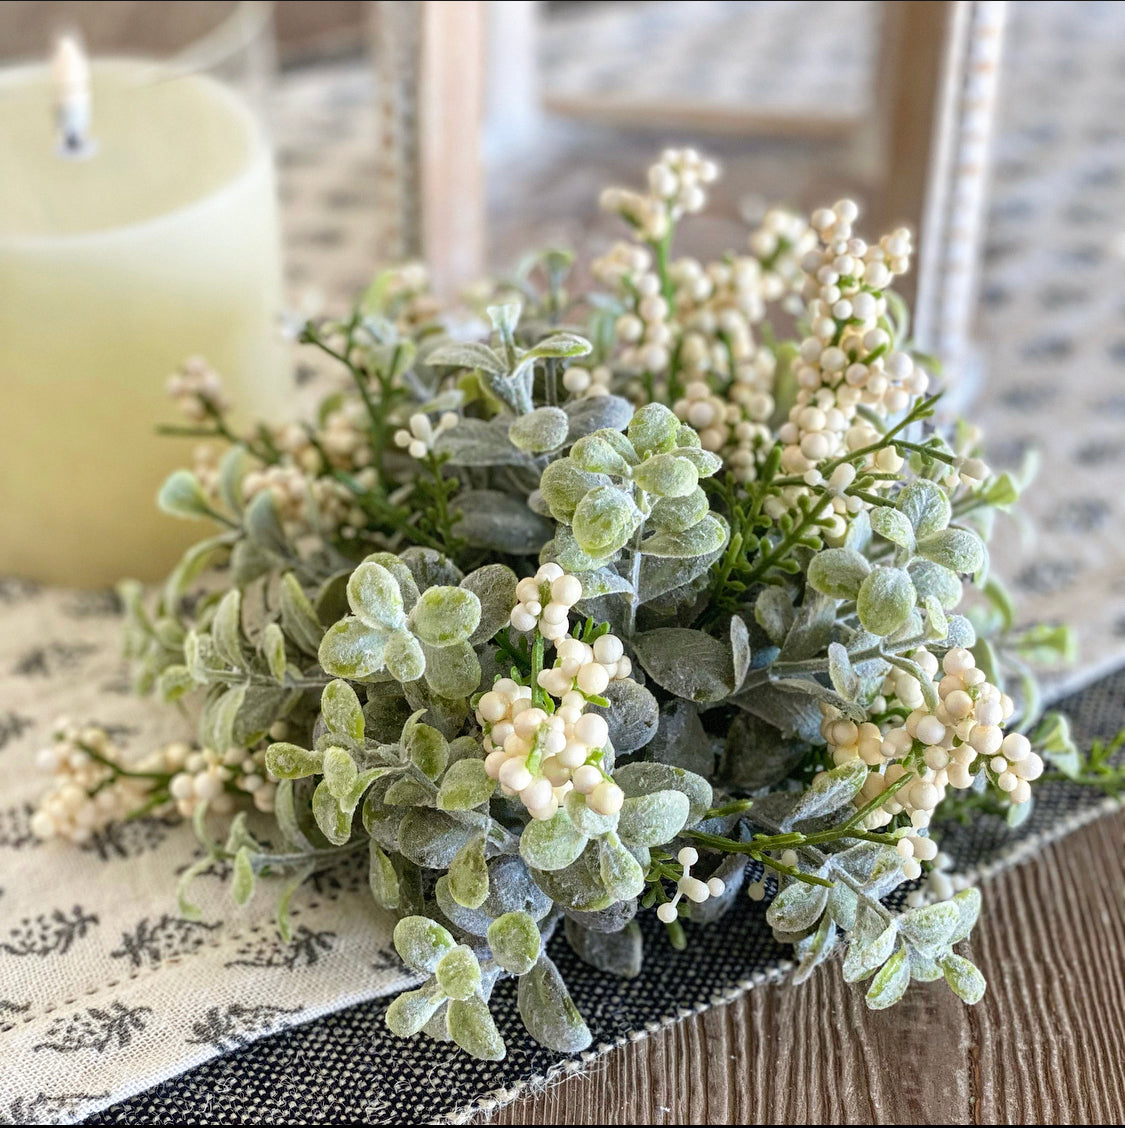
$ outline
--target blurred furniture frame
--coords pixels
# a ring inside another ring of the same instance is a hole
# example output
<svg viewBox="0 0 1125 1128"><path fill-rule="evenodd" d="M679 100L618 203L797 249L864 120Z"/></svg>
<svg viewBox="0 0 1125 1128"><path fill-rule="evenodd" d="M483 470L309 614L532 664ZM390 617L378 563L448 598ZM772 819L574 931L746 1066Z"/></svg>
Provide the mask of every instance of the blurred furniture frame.
<svg viewBox="0 0 1125 1128"><path fill-rule="evenodd" d="M992 131L1006 0L891 0L878 5L881 21L876 112L868 122L830 117L770 115L684 103L651 104L599 98L546 98L546 110L605 122L715 132L818 138L853 134L880 177L871 187L871 230L907 223L919 236L915 327L918 347L941 354L955 372L965 365L980 255L987 182L987 148ZM512 0L503 3L375 0L370 5L382 134L380 140L381 242L388 258L418 254L429 263L439 288L449 289L483 269L485 240L485 116L527 113L537 98L534 70L511 76L504 61L534 59L537 3Z"/></svg>

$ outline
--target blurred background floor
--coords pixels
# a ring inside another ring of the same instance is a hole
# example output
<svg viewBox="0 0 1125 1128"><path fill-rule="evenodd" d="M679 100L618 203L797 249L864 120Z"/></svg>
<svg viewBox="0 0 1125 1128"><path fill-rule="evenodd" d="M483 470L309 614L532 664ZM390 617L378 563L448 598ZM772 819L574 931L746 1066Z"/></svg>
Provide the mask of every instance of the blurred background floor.
<svg viewBox="0 0 1125 1128"><path fill-rule="evenodd" d="M1023 508L1037 534L1008 522L994 545L997 570L1016 589L1024 619L1078 624L1083 661L1067 684L1120 662L1125 644L1125 515L1120 485L1125 467L1125 4L1025 1L1013 3L1002 81L980 318L987 382L971 415L987 428L989 457L998 465L1013 466L1030 447L1042 451L1043 469ZM548 94L591 89L616 92L695 83L712 102L764 99L776 108L811 107L824 99L862 117L868 90L876 4L795 0L784 3L568 5L542 24L542 76ZM637 183L663 144L693 142L719 157L726 171L707 214L684 225L679 251L709 255L745 245L746 225L768 201L811 207L850 193L864 200L861 160L850 136L839 141L695 135L685 129L627 129L547 115L534 142L499 159L489 171L491 264L500 271L530 247L571 245L587 260L623 232L597 209L597 192L607 183ZM359 59L292 67L279 85L276 114L292 301L300 308L341 308L366 283L379 256L370 219L374 193L373 122L370 69Z"/></svg>

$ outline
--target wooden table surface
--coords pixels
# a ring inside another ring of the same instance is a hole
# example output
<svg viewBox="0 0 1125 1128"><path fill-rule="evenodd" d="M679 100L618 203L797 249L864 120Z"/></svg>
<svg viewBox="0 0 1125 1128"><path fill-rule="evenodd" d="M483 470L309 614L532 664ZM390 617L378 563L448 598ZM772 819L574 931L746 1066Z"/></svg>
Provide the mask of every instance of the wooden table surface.
<svg viewBox="0 0 1125 1128"><path fill-rule="evenodd" d="M859 989L843 984L836 962L821 968L803 987L767 986L601 1058L585 1076L569 1078L501 1109L491 1120L498 1124L870 1123L1121 1123L1125 1116L1125 817L1121 812L1099 820L1044 851L1036 860L1006 872L984 884L985 909L967 951L988 978L989 991L977 1007L964 1007L942 983L912 985L902 1003L886 1012L867 1012Z"/></svg>

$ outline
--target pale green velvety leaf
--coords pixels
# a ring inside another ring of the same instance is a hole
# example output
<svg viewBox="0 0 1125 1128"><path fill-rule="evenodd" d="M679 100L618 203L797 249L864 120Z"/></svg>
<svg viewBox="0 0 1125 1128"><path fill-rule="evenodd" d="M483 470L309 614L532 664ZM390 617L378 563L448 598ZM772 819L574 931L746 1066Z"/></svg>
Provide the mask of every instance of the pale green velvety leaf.
<svg viewBox="0 0 1125 1128"><path fill-rule="evenodd" d="M211 624L211 634L217 651L227 664L237 669L242 669L244 661L242 642L241 617L241 592L237 589L232 589L226 593L220 601Z"/></svg>
<svg viewBox="0 0 1125 1128"><path fill-rule="evenodd" d="M397 874L390 860L373 838L370 843L369 886L374 900L384 909L396 909L400 902L400 892Z"/></svg>
<svg viewBox="0 0 1125 1128"><path fill-rule="evenodd" d="M641 462L633 471L633 479L640 488L658 497L679 498L691 494L698 486L699 475L691 461L672 453L656 455Z"/></svg>
<svg viewBox="0 0 1125 1128"><path fill-rule="evenodd" d="M646 672L661 686L679 697L696 702L713 702L725 699L736 690L736 674L730 645L704 632L682 627L666 627L638 634L633 641L639 659Z"/></svg>
<svg viewBox="0 0 1125 1128"><path fill-rule="evenodd" d="M614 773L614 780L628 798L643 796L665 790L675 790L687 796L689 804L688 826L694 826L711 806L713 799L712 787L708 781L695 773L668 764L638 761L619 767Z"/></svg>
<svg viewBox="0 0 1125 1128"><path fill-rule="evenodd" d="M275 623L268 623L263 631L261 645L262 653L266 658L271 674L279 683L283 682L287 667L285 637L280 627Z"/></svg>
<svg viewBox="0 0 1125 1128"><path fill-rule="evenodd" d="M279 597L281 612L281 624L286 634L303 650L309 654L317 654L321 639L324 633L310 601L301 588L295 576L291 573L286 573L282 578L279 585Z"/></svg>
<svg viewBox="0 0 1125 1128"><path fill-rule="evenodd" d="M922 558L915 558L908 564L907 569L920 599L935 597L946 611L951 610L959 605L963 596L963 585L958 575L949 569Z"/></svg>
<svg viewBox="0 0 1125 1128"><path fill-rule="evenodd" d="M231 889L232 898L237 905L246 905L253 893L255 879L248 848L244 845L236 853L233 865L233 873Z"/></svg>
<svg viewBox="0 0 1125 1128"><path fill-rule="evenodd" d="M324 782L332 796L339 802L348 794L358 774L355 762L347 750L337 747L329 747L324 753L322 769L324 776Z"/></svg>
<svg viewBox="0 0 1125 1128"><path fill-rule="evenodd" d="M957 944L968 937L976 923L980 912L982 900L980 890L974 886L958 892L951 901L957 906L959 913L958 925L953 931L947 942L951 945Z"/></svg>
<svg viewBox="0 0 1125 1128"><path fill-rule="evenodd" d="M766 919L770 926L784 932L800 932L815 927L820 919L827 904L829 889L824 886L794 880L778 893L767 910Z"/></svg>
<svg viewBox="0 0 1125 1128"><path fill-rule="evenodd" d="M624 901L638 896L645 890L645 873L636 859L614 833L610 832L599 841L599 870L603 884L608 892L615 900ZM686 797L671 792L683 800L684 813L686 818L687 806ZM629 802L642 802L645 800L632 800Z"/></svg>
<svg viewBox="0 0 1125 1128"><path fill-rule="evenodd" d="M969 1005L974 1005L980 1001L986 990L986 984L983 976L977 967L968 960L958 955L951 953L942 958L939 962L947 982L956 995Z"/></svg>
<svg viewBox="0 0 1125 1128"><path fill-rule="evenodd" d="M480 1060L500 1061L505 1057L505 1045L485 1002L479 995L473 995L465 999L450 1001L448 1011L448 1030L454 1041L471 1056Z"/></svg>
<svg viewBox="0 0 1125 1128"><path fill-rule="evenodd" d="M871 572L871 564L856 551L845 548L829 548L814 556L808 567L808 582L816 591L837 599L855 599L863 582Z"/></svg>
<svg viewBox="0 0 1125 1128"><path fill-rule="evenodd" d="M451 999L465 999L477 992L481 983L481 968L472 950L465 945L457 945L439 961L436 970L436 977L439 988Z"/></svg>
<svg viewBox="0 0 1125 1128"><path fill-rule="evenodd" d="M692 446L681 445L682 433L677 436L678 449L676 451L677 456L685 458L692 463L696 470L699 478L711 477L723 466L722 459L717 454Z"/></svg>
<svg viewBox="0 0 1125 1128"><path fill-rule="evenodd" d="M647 455L671 451L676 447L678 434L681 428L681 422L672 410L660 403L650 403L636 410L626 429L627 434L639 456L643 457Z"/></svg>
<svg viewBox="0 0 1125 1128"><path fill-rule="evenodd" d="M592 1040L592 1035L570 997L562 978L554 964L546 955L542 955L533 968L519 979L517 997L519 1012L528 1031L541 1044L557 1052L572 1053L588 1048Z"/></svg>
<svg viewBox="0 0 1125 1128"><path fill-rule="evenodd" d="M414 633L423 644L432 647L443 647L466 641L478 627L481 615L481 604L475 593L465 588L440 586L425 590L410 615L410 626Z"/></svg>
<svg viewBox="0 0 1125 1128"><path fill-rule="evenodd" d="M461 581L460 586L472 592L477 596L481 609L480 622L468 641L474 646L479 646L493 638L508 622L510 614L516 602L515 591L518 579L512 569L502 564L488 564L470 573Z"/></svg>
<svg viewBox="0 0 1125 1128"><path fill-rule="evenodd" d="M951 518L952 508L948 495L937 484L927 480L918 480L909 483L900 491L895 500L899 510L908 520L917 539L921 539L946 528Z"/></svg>
<svg viewBox="0 0 1125 1128"><path fill-rule="evenodd" d="M876 975L865 997L866 1005L873 1010L884 1009L893 1005L901 999L910 981L910 965L906 948L900 947Z"/></svg>
<svg viewBox="0 0 1125 1128"><path fill-rule="evenodd" d="M359 565L352 574L347 584L347 599L352 611L361 622L374 629L397 629L405 624L405 616L403 601L399 586L392 574L380 565L372 562L364 562Z"/></svg>
<svg viewBox="0 0 1125 1128"><path fill-rule="evenodd" d="M457 854L449 870L449 891L456 902L465 908L476 909L486 900L489 890L489 876L485 858L485 840L482 835L469 840Z"/></svg>
<svg viewBox="0 0 1125 1128"><path fill-rule="evenodd" d="M970 574L977 572L984 562L984 548L979 536L967 529L949 528L919 539L917 550L920 555L957 573Z"/></svg>
<svg viewBox="0 0 1125 1128"><path fill-rule="evenodd" d="M565 442L569 431L569 418L561 408L550 406L538 408L524 415L518 417L511 423L508 434L510 441L519 449L526 452L537 453L555 450Z"/></svg>
<svg viewBox="0 0 1125 1128"><path fill-rule="evenodd" d="M326 686L321 695L321 713L330 731L343 735L356 742L362 741L364 736L364 719L361 705L355 692L346 681L336 680Z"/></svg>
<svg viewBox="0 0 1125 1128"><path fill-rule="evenodd" d="M321 773L323 754L317 751L307 750L290 743L278 742L270 745L266 752L266 764L270 772L280 779L298 779Z"/></svg>
<svg viewBox="0 0 1125 1128"><path fill-rule="evenodd" d="M426 659L425 681L432 692L439 697L449 699L467 698L479 688L481 679L481 667L475 652L467 641L437 648L422 646Z"/></svg>
<svg viewBox="0 0 1125 1128"><path fill-rule="evenodd" d="M553 516L557 521L569 523L580 501L593 489L611 484L608 475L583 470L569 458L560 458L552 462L543 470L539 487L543 498Z"/></svg>
<svg viewBox="0 0 1125 1128"><path fill-rule="evenodd" d="M454 858L472 835L470 829L444 812L415 806L406 812L398 828L398 850L411 862L432 869L447 870Z"/></svg>
<svg viewBox="0 0 1125 1128"><path fill-rule="evenodd" d="M317 826L325 836L333 845L340 846L345 845L350 838L352 827L352 813L342 809L339 803L332 794L326 782L322 780L314 792L312 806Z"/></svg>
<svg viewBox="0 0 1125 1128"><path fill-rule="evenodd" d="M857 598L857 612L861 623L866 630L881 636L893 634L905 624L916 604L917 595L908 573L901 569L880 567L874 570L862 583Z"/></svg>
<svg viewBox="0 0 1125 1128"><path fill-rule="evenodd" d="M445 810L464 810L479 806L490 797L496 785L495 781L489 778L482 760L465 758L451 764L442 778L437 799L437 808Z"/></svg>
<svg viewBox="0 0 1125 1128"><path fill-rule="evenodd" d="M533 820L527 824L520 837L520 853L527 864L537 870L551 872L564 869L578 859L586 845L587 837L575 827L564 810L560 810L549 820Z"/></svg>
<svg viewBox="0 0 1125 1128"><path fill-rule="evenodd" d="M180 469L176 471L165 480L158 493L157 504L162 511L176 517L193 519L209 515L209 505L198 479L189 471Z"/></svg>
<svg viewBox="0 0 1125 1128"><path fill-rule="evenodd" d="M324 635L320 645L318 655L321 665L327 673L334 677L355 680L364 680L372 677L384 668L385 636L372 630L355 618L349 616L334 624Z"/></svg>
<svg viewBox="0 0 1125 1128"><path fill-rule="evenodd" d="M400 683L413 682L424 675L426 668L426 657L420 642L406 629L396 631L387 638L384 656L387 671Z"/></svg>
<svg viewBox="0 0 1125 1128"><path fill-rule="evenodd" d="M699 557L718 552L725 546L729 536L729 527L723 518L713 513L709 513L695 525L681 532L675 533L659 531L642 541L641 552L649 556L679 558Z"/></svg>
<svg viewBox="0 0 1125 1128"><path fill-rule="evenodd" d="M580 438L573 446L568 457L572 464L589 473L625 476L630 474L630 466L636 462L636 456L626 438L616 431L598 431ZM621 450L621 443L625 444L626 450Z"/></svg>
<svg viewBox="0 0 1125 1128"><path fill-rule="evenodd" d="M685 496L675 497L661 497L654 503L649 519L650 524L657 530L670 533L682 533L699 523L709 513L709 501L702 487L697 487Z"/></svg>
<svg viewBox="0 0 1125 1128"><path fill-rule="evenodd" d="M642 520L641 515L631 496L614 486L599 486L587 493L578 504L571 519L573 536L579 547L591 557L603 557L611 555L623 547L635 533Z"/></svg>
<svg viewBox="0 0 1125 1128"><path fill-rule="evenodd" d="M397 1036L403 1038L411 1037L421 1031L444 1001L443 997L439 994L433 996L425 990L420 989L401 993L389 1006L386 1013L386 1022L390 1030Z"/></svg>
<svg viewBox="0 0 1125 1128"><path fill-rule="evenodd" d="M394 929L393 940L398 954L408 966L419 972L432 974L443 957L455 948L454 938L443 926L428 918L420 916L407 916L398 921Z"/></svg>
<svg viewBox="0 0 1125 1128"><path fill-rule="evenodd" d="M869 940L854 938L850 944L844 960L842 975L845 981L850 983L860 981L866 978L889 959L894 951L898 936L896 924L893 922Z"/></svg>
<svg viewBox="0 0 1125 1128"><path fill-rule="evenodd" d="M870 511L871 526L874 532L895 544L908 550L913 550L915 542L914 531L908 518L901 512L888 506L877 506Z"/></svg>
<svg viewBox="0 0 1125 1128"><path fill-rule="evenodd" d="M508 972L517 975L526 974L535 964L541 951L541 939L538 927L530 915L522 910L502 914L490 924L487 931L487 939L495 961Z"/></svg>
<svg viewBox="0 0 1125 1128"><path fill-rule="evenodd" d="M900 933L924 955L933 958L940 954L948 944L960 921L959 907L950 900L907 911L899 917Z"/></svg>
<svg viewBox="0 0 1125 1128"><path fill-rule="evenodd" d="M690 811L690 804L687 795L678 790L665 789L634 797L626 798L619 815L617 830L623 841L632 846L657 847L671 841L686 825Z"/></svg>

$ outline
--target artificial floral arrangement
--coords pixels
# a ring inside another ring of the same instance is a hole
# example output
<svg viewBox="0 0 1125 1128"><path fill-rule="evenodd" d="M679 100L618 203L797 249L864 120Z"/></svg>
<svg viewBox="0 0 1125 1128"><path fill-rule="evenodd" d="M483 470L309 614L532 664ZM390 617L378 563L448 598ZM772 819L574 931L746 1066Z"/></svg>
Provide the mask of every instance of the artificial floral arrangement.
<svg viewBox="0 0 1125 1128"><path fill-rule="evenodd" d="M1070 651L1065 629L1015 630L1010 599L989 572L986 541L1025 483L982 462L971 424L938 424L927 359L912 352L907 311L890 287L909 269L911 236L902 229L869 244L856 234L857 207L845 200L808 218L773 209L740 252L706 264L671 253L679 219L702 209L717 167L689 150L664 152L642 193L611 188L601 200L633 233L592 265L593 291L569 294L570 256L556 251L527 259L512 282L479 288L456 320L434 301L417 266L381 274L345 320L307 323L302 340L335 359L346 382L322 400L314 422L235 430L215 374L193 361L169 385L189 424L170 429L227 443L169 478L158 499L167 513L214 522L218 531L191 548L149 607L138 584L122 586L138 691L201 699L197 748L176 744L128 765L103 731L65 727L41 759L56 781L33 820L36 833L80 840L105 821L156 808L192 818L207 855L184 876L181 911L191 914L189 880L217 857L232 863L234 900L245 903L262 876L278 877L278 929L288 938L288 901L311 874L358 852L369 856L372 897L398 916L394 944L423 982L391 1003L386 1021L398 1036L425 1032L485 1059L505 1056L488 1001L500 978L517 977L519 1015L534 1038L559 1052L583 1050L592 1038L545 947L557 932L596 969L635 976L643 956L637 913L653 910L677 948L743 896L761 902L778 939L794 944L800 981L835 951L874 1009L895 1004L911 981L945 980L969 1004L986 990L980 971L954 950L975 924L981 895L946 870L935 818L1025 817L1043 769L1114 789L1122 780L1103 745L1080 757L1060 715L1042 715L1031 665ZM214 838L210 816L232 816L225 839Z"/></svg>

